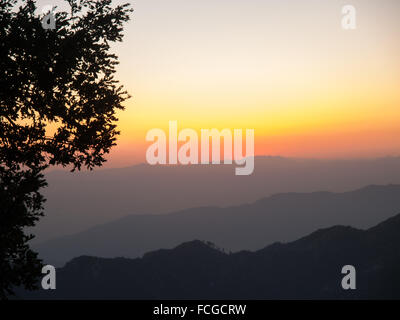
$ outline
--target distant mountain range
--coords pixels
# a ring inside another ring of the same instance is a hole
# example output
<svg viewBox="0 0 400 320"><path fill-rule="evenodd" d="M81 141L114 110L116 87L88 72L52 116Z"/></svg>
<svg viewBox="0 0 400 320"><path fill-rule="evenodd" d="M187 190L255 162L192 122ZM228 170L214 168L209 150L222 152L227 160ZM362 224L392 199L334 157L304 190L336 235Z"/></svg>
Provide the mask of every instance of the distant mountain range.
<svg viewBox="0 0 400 320"><path fill-rule="evenodd" d="M370 186L350 192L338 193L324 192L302 193L287 193L270 196L249 204L227 207L203 207L188 209L168 214L150 215L131 215L87 230L73 235L56 238L34 246L46 262L60 266L72 258L83 255L90 255L104 257L124 257L135 258L147 252L161 248L171 248L181 243L197 239L207 239L231 251L248 250L256 250L276 241L292 241L315 230L335 225L348 225L358 228L365 229L370 227L400 211L400 185L389 185L385 186Z"/></svg>
<svg viewBox="0 0 400 320"><path fill-rule="evenodd" d="M51 171L46 174L49 185L44 191L47 200L45 208L45 217L41 218L39 224L32 232L37 236L36 243L64 235L80 232L96 225L103 224L128 215L137 214L161 214L203 206L232 206L256 201L260 198L283 192L310 192L319 191L344 192L357 189L371 184L384 185L391 183L400 185L400 157L392 157L373 159L325 160L272 157L255 157L255 172L249 176L235 176L234 172L236 165L152 166L144 164L120 169L101 169L90 172Z"/></svg>
<svg viewBox="0 0 400 320"><path fill-rule="evenodd" d="M57 271L57 289L48 291L41 290L33 293L19 293L22 298L57 299L297 299L400 299L400 214L365 231L343 226L336 226L319 230L305 237L290 243L275 243L255 252L244 251L231 254L226 253L209 244L197 240L182 244L171 250L160 250L148 253L141 258L132 259L120 258L108 259L84 256L74 259ZM342 277L341 270L344 265L353 265L356 269L356 290L343 290L341 283ZM282 195L271 199L289 200L291 195ZM374 194L372 187L357 192ZM321 194L327 197L336 197L339 195ZM337 205L336 210L340 213L341 207ZM293 229L297 222L293 220ZM304 194L301 198L306 201Z"/></svg>

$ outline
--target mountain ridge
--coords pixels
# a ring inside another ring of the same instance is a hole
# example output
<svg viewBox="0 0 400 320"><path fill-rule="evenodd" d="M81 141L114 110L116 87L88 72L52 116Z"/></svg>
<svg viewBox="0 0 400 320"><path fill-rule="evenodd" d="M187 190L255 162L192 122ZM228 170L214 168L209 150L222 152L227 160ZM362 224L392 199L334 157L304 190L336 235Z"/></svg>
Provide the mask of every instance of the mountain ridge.
<svg viewBox="0 0 400 320"><path fill-rule="evenodd" d="M39 252L46 262L59 265L75 256L86 254L106 257L123 256L132 258L156 249L172 247L195 238L206 239L233 251L261 249L265 244L281 241L292 241L317 229L339 224L363 229L371 227L396 212L400 211L400 185L389 185L385 186L371 186L348 192L338 193L327 192L319 193L286 193L263 198L252 203L247 203L240 206L224 207L211 206L187 209L168 214L148 215L130 215L102 225L91 228L83 232L54 239L34 246Z"/></svg>
<svg viewBox="0 0 400 320"><path fill-rule="evenodd" d="M75 258L57 271L57 290L51 291L23 292L19 294L25 298L50 299L225 299L400 299L400 242L398 241L400 232L400 213L365 231L346 226L335 226L315 231L295 241L286 243L275 243L256 251L242 251L228 254L209 242L195 240L180 244L172 249L162 249L147 253L142 257L133 259L121 258L103 258L83 256ZM341 270L344 265L352 265L356 268L357 290L343 290L340 283L343 276Z"/></svg>
<svg viewBox="0 0 400 320"><path fill-rule="evenodd" d="M306 159L274 157L255 157L255 173L246 177L234 175L234 166L229 165L211 166L156 166L144 165L127 168L96 170L89 172L71 172L55 171L45 173L49 185L42 191L47 200L45 207L46 214L32 231L37 237L32 241L37 243L57 237L84 231L93 226L103 224L131 214L164 214L190 208L205 206L215 206L222 207L240 205L253 202L270 195L285 192L312 192L322 190L337 192L347 192L371 184L385 185L389 183L400 183L400 157L369 159L332 160L326 159Z"/></svg>

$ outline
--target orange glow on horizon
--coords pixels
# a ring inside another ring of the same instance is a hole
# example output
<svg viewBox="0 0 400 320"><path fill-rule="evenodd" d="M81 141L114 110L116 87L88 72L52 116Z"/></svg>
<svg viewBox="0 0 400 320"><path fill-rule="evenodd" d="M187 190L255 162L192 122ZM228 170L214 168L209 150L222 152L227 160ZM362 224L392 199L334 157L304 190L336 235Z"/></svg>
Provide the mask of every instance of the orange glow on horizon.
<svg viewBox="0 0 400 320"><path fill-rule="evenodd" d="M354 0L352 4L357 8L357 30L345 31L341 28L341 13L342 1L336 0L322 2L307 0L299 2L287 1L218 1L188 2L181 0L172 0L167 3L154 0L138 1L134 5L133 20L127 25L124 40L112 48L121 60L116 77L133 97L126 103L126 110L119 113L118 129L122 132L117 145L111 152L107 166L124 166L145 161L145 151L150 144L145 141L146 132L153 128L160 128L167 132L169 120L177 120L179 129L192 128L199 133L201 129L255 129L255 155L275 155L293 157L334 158L375 157L400 155L400 66L400 21L398 17L400 6L399 0L388 0L383 7L379 1Z"/></svg>

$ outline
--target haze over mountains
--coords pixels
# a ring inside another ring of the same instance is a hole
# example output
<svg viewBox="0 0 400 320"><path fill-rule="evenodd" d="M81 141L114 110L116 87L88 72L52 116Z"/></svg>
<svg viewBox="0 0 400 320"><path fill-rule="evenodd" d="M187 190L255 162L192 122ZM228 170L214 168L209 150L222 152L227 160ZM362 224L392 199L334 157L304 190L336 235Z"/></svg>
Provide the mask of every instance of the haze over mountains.
<svg viewBox="0 0 400 320"><path fill-rule="evenodd" d="M229 250L235 251L244 250L256 250L276 241L292 241L315 230L340 224L364 229L370 227L400 211L400 185L388 185L386 186L369 186L355 191L340 193L321 192L305 193L285 193L263 198L253 203L222 208L218 207L201 207L183 210L168 214L150 215L130 215L112 222L97 226L80 233L53 239L34 246L46 262L60 266L65 262L80 255L91 255L103 257L127 257L134 258L146 252L162 248L171 248L181 243L197 239L212 241Z"/></svg>
<svg viewBox="0 0 400 320"><path fill-rule="evenodd" d="M38 292L26 297L43 298L156 298L256 298L400 298L400 215L393 217L400 209L400 158L388 158L364 160L315 160L262 157L256 158L255 173L250 176L235 176L233 166L157 166L139 165L127 168L101 170L74 174L58 171L48 173L50 186L46 191L48 200L46 217L37 230L42 241L32 244L46 263L61 266L70 261L57 272L57 292ZM345 292L340 288L341 267L348 263L357 267L357 292ZM225 249L225 252L195 239L210 241Z"/></svg>
<svg viewBox="0 0 400 320"><path fill-rule="evenodd" d="M84 256L73 259L57 272L57 290L40 290L33 293L21 292L20 297L26 298L59 299L400 299L400 215L397 215L365 231L343 226L336 226L314 232L308 236L287 244L276 243L255 252L244 251L232 254L228 254L200 241L193 241L182 244L171 250L159 250L146 254L143 258L131 259L120 258L108 259ZM356 290L342 290L341 281L344 276L341 272L344 265L353 265L356 269Z"/></svg>
<svg viewBox="0 0 400 320"><path fill-rule="evenodd" d="M234 176L234 166L230 165L161 166L137 165L128 168L96 170L92 172L81 172L73 173L62 171L54 171L47 174L49 185L44 192L48 200L45 209L46 215L33 231L38 237L33 241L37 243L52 238L79 232L96 225L103 224L128 215L137 214L161 214L202 206L225 206L238 205L248 202L253 202L263 197L282 192L311 192L324 190L338 192L349 191L372 184L383 185L393 183L400 183L400 158L396 157L365 160L320 160L273 157L255 157L255 172L249 176ZM309 227L319 227L315 223ZM328 219L324 225L328 225Z"/></svg>

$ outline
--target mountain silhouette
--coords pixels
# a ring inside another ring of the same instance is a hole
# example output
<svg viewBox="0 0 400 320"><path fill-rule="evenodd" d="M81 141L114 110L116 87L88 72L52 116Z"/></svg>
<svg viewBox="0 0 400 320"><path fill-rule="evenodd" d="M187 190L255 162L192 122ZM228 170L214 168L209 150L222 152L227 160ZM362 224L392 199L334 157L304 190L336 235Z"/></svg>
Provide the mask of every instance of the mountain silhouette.
<svg viewBox="0 0 400 320"><path fill-rule="evenodd" d="M57 271L57 290L41 290L31 293L24 292L19 295L24 298L55 299L400 299L400 214L399 214L367 230L361 230L346 226L336 226L319 230L290 243L275 243L255 252L245 251L234 253L227 253L208 242L204 242L197 240L184 243L172 249L162 249L145 254L142 258L131 259L117 258L112 259L83 256L73 259ZM341 281L344 276L341 272L344 265L353 265L356 269L356 290L344 290L341 285Z"/></svg>
<svg viewBox="0 0 400 320"><path fill-rule="evenodd" d="M150 215L130 215L118 220L94 227L83 232L50 240L34 246L47 263L59 266L76 256L91 255L110 258L120 256L135 258L147 252L161 248L171 248L193 239L206 239L232 251L247 250L257 250L275 241L288 242L296 239L315 230L335 225L348 225L363 229L369 228L400 211L400 185L388 185L386 186L370 186L350 192L338 193L324 192L302 193L289 193L273 195L252 203L228 207L203 207L188 209L168 214Z"/></svg>
<svg viewBox="0 0 400 320"><path fill-rule="evenodd" d="M161 214L180 211L185 209L206 206L231 206L254 202L261 198L284 192L313 192L318 191L345 192L358 189L367 185L400 184L400 157L390 157L374 159L327 160L274 157L260 157L255 157L255 172L249 176L236 176L234 172L236 165L202 166L176 166L172 165L154 166L142 164L129 167L77 172L72 173L59 170L49 172L45 175L49 185L43 190L47 200L45 207L46 214L32 231L36 236L34 242L38 243L61 236L82 232L93 226L110 222L128 215Z"/></svg>

